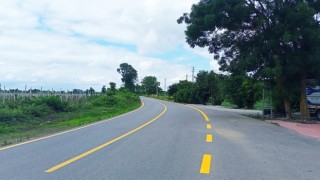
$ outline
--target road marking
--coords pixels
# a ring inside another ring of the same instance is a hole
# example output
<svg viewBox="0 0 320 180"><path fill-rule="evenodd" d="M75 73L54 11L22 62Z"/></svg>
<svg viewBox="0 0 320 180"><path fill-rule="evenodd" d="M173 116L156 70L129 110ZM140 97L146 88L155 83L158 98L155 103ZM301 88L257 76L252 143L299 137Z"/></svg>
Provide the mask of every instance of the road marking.
<svg viewBox="0 0 320 180"><path fill-rule="evenodd" d="M206 137L206 142L212 142L212 138L213 140L212 135L213 134L207 134Z"/></svg>
<svg viewBox="0 0 320 180"><path fill-rule="evenodd" d="M1 148L0 147L0 151L8 149L19 146L26 144L27 144L42 140L57 136L68 133L82 129L99 124L113 120L126 115L130 114L139 110L143 108L144 106L144 102L141 101L141 105L140 108L137 109L132 111L115 117L105 120L94 123L87 125L82 126L77 128L65 131L51 135L40 138L39 138L32 140L16 144L8 146Z"/></svg>
<svg viewBox="0 0 320 180"><path fill-rule="evenodd" d="M211 124L208 124L206 125L207 129L212 129L212 128Z"/></svg>
<svg viewBox="0 0 320 180"><path fill-rule="evenodd" d="M192 108L196 110L201 113L205 120L208 121L209 121L209 119L207 115L202 111L199 109L195 107L190 105L185 105Z"/></svg>
<svg viewBox="0 0 320 180"><path fill-rule="evenodd" d="M66 161L55 166L51 168L46 170L45 172L50 173L57 170L74 162L91 154L109 145L126 137L135 132L140 130L158 119L167 111L167 107L164 104L160 103L164 106L164 110L157 116L151 120L140 126L118 137L114 139L96 147L88 151L77 156Z"/></svg>
<svg viewBox="0 0 320 180"><path fill-rule="evenodd" d="M200 173L203 174L210 174L211 159L211 155L209 154L204 154L203 156L202 165L201 163Z"/></svg>

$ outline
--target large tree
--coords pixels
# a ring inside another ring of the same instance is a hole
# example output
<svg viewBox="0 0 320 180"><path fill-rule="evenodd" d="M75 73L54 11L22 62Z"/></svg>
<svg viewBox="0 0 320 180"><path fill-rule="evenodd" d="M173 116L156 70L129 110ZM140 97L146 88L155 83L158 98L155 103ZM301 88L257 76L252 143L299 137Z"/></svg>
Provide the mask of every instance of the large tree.
<svg viewBox="0 0 320 180"><path fill-rule="evenodd" d="M210 91L209 83L209 78L208 74L210 74L206 71L201 71L197 74L196 79L195 87L196 89L196 96L200 102L202 104L206 104L208 101L211 94Z"/></svg>
<svg viewBox="0 0 320 180"><path fill-rule="evenodd" d="M186 13L178 19L178 23L186 22L187 26L185 33L187 43L192 47L198 46L203 47L208 47L209 52L214 54L214 58L218 60L222 70L234 73L245 73L253 77L270 81L275 83L277 87L282 93L287 116L291 118L290 96L297 96L297 92L293 90L299 88L298 96L300 96L300 109L302 116L309 118L306 100L305 88L307 76L318 74L320 66L319 60L320 26L319 20L320 1L306 0L304 1L298 0L203 0L198 3L193 5L190 15Z"/></svg>
<svg viewBox="0 0 320 180"><path fill-rule="evenodd" d="M210 97L213 105L219 105L222 103L223 99L222 94L219 88L220 84L219 79L217 74L212 71L209 72L205 71L201 71L197 74L196 79L195 85L196 91L196 95L201 104L206 104L208 101Z"/></svg>
<svg viewBox="0 0 320 180"><path fill-rule="evenodd" d="M120 63L120 68L116 69L118 70L116 71L122 75L122 77L121 79L124 84L124 87L129 90L132 91L136 90L135 89L135 82L137 81L138 75L137 71L130 65L127 63L122 63L121 65Z"/></svg>
<svg viewBox="0 0 320 180"><path fill-rule="evenodd" d="M175 102L188 103L199 103L199 99L196 96L196 90L195 83L187 81L188 80L182 80L184 81L179 81L179 83L172 84L172 85L168 87L168 94L173 96Z"/></svg>
<svg viewBox="0 0 320 180"><path fill-rule="evenodd" d="M156 94L159 89L159 84L156 77L154 76L147 76L143 78L141 82L143 88L146 94L150 95L151 94Z"/></svg>

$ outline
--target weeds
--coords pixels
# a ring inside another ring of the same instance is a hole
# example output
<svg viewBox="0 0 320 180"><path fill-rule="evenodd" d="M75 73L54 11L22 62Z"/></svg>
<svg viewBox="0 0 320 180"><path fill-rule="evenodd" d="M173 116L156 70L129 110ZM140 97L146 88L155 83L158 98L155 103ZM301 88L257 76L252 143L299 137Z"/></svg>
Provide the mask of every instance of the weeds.
<svg viewBox="0 0 320 180"><path fill-rule="evenodd" d="M85 99L64 102L58 96L40 97L36 97L32 99L26 98L17 99L5 105L0 105L0 142L4 142L0 146L5 146L15 142L19 142L33 138L42 135L83 125L118 115L130 111L139 107L140 105L140 100L137 95L127 91L118 91L112 95L108 94L92 96Z"/></svg>

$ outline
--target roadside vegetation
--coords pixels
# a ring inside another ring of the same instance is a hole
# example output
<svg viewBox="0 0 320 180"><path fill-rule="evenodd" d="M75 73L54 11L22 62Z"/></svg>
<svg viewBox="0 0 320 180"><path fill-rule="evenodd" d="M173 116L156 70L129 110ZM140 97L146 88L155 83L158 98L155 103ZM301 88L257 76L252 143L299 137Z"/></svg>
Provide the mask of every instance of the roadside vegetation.
<svg viewBox="0 0 320 180"><path fill-rule="evenodd" d="M238 106L252 107L252 99L255 99L255 86L263 81L268 92L273 91L272 99L274 100L275 110L284 113L288 119L292 119L294 111L298 109L302 118L309 119L310 116L307 104L306 92L306 88L311 78L313 82L320 80L320 50L319 46L320 40L320 1L263 1L259 0L245 1L203 0L193 5L190 12L183 13L181 17L177 19L177 22L186 24L185 37L186 35L186 41L192 48L197 47L207 48L209 53L213 54L214 59L218 61L221 71L228 72L229 76L226 85L227 94L231 92L231 96L237 95L231 99ZM251 89L254 91L246 91L247 94L243 94L242 88L247 89ZM246 100L238 99L240 93L242 98L246 98ZM220 97L214 96L215 100Z"/></svg>
<svg viewBox="0 0 320 180"><path fill-rule="evenodd" d="M0 90L1 95L0 108L0 146L4 146L61 131L84 125L123 114L138 108L142 105L139 97L135 90L135 84L137 77L137 71L130 65L123 62L117 70L122 76L123 87L117 89L114 82L109 83L109 88L103 86L100 92L96 92L93 88L83 91L79 89L75 89L70 92L43 91L35 89L24 92L18 89L6 90Z"/></svg>
<svg viewBox="0 0 320 180"><path fill-rule="evenodd" d="M41 136L55 132L72 128L90 123L119 115L135 109L141 105L139 97L135 94L125 89L119 90L109 88L102 93L91 95L84 98L64 101L58 96L25 97L13 100L0 105L0 141L2 146L23 141L32 138Z"/></svg>
<svg viewBox="0 0 320 180"><path fill-rule="evenodd" d="M196 76L196 82L191 82L186 80L182 80L169 86L167 92L165 92L158 86L156 77L152 77L148 76L144 78L141 84L138 89L140 94L149 96L164 100L172 101L182 103L199 104L203 104L220 105L233 108L262 109L261 104L263 83L259 81L255 81L249 78L243 77L235 77L227 75L217 74L212 71L200 71ZM266 96L266 100L270 97ZM153 81L147 81L148 79Z"/></svg>
<svg viewBox="0 0 320 180"><path fill-rule="evenodd" d="M123 63L117 71L124 77L122 79L125 86L119 89L116 89L116 83L110 81L110 87L103 86L100 93L95 93L94 89L87 90L85 95L81 94L78 98L66 98L70 92L63 94L62 93L53 95L44 93L40 95L35 93L35 90L31 91L28 96L19 96L19 90L12 90L4 92L5 96L0 97L4 100L0 104L0 146L4 146L57 132L109 118L137 109L141 104L140 98L134 90L134 82L137 77L137 73L130 64Z"/></svg>
<svg viewBox="0 0 320 180"><path fill-rule="evenodd" d="M141 94L156 94L159 98L163 98L177 102L220 105L232 107L252 109L267 109L263 112L271 112L270 108L279 116L284 116L288 119L295 119L294 115L299 114L299 119L310 120L306 90L306 86L319 86L320 74L320 45L320 1L235 1L213 0L202 0L193 5L190 12L183 13L181 17L177 19L177 23L186 25L185 33L186 41L191 47L207 48L209 52L218 63L223 74L217 74L212 71L200 71L196 76L196 82L182 80L168 87L167 93L168 97L161 97L161 90L155 77L145 77L142 82L137 88Z"/></svg>

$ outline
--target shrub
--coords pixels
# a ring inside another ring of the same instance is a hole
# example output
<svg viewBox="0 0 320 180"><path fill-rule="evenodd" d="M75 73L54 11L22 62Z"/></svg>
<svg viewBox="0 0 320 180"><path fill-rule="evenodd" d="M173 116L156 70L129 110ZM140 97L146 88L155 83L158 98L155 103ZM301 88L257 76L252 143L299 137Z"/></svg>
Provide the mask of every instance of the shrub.
<svg viewBox="0 0 320 180"><path fill-rule="evenodd" d="M4 134L17 132L17 129L13 127L11 127L3 123L0 123L0 134Z"/></svg>
<svg viewBox="0 0 320 180"><path fill-rule="evenodd" d="M48 114L52 113L52 111L48 105L46 104L37 105L35 104L29 104L31 105L22 107L22 111L27 114L33 116L38 117L42 117Z"/></svg>
<svg viewBox="0 0 320 180"><path fill-rule="evenodd" d="M43 97L40 99L40 103L44 103L48 106L53 110L57 112L62 112L67 110L67 108L68 104L65 102L61 101L61 99L59 97L55 96L50 96L48 97Z"/></svg>
<svg viewBox="0 0 320 180"><path fill-rule="evenodd" d="M18 121L24 118L25 117L24 113L20 110L14 109L16 110L6 109L0 109L0 122L5 122L9 123Z"/></svg>

